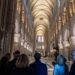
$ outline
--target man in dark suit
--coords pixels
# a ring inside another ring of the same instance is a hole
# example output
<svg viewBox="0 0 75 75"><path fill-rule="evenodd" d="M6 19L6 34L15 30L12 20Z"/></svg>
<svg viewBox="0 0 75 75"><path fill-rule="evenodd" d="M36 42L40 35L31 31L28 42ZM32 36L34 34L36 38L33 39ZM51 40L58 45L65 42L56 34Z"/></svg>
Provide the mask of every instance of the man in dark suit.
<svg viewBox="0 0 75 75"><path fill-rule="evenodd" d="M36 52L34 56L35 60L35 62L30 65L31 68L33 72L33 75L48 75L47 67L46 64L45 64L40 61L41 57L41 54L37 52Z"/></svg>

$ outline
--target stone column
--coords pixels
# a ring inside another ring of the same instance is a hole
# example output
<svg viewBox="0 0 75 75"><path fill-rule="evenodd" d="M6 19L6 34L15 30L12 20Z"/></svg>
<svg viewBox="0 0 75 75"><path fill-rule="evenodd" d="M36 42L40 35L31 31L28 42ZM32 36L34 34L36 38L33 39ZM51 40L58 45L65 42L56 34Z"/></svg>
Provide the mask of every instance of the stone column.
<svg viewBox="0 0 75 75"><path fill-rule="evenodd" d="M71 28L72 26L71 31L71 38L72 50L75 49L75 14L71 19Z"/></svg>
<svg viewBox="0 0 75 75"><path fill-rule="evenodd" d="M16 0L11 1L13 0L3 0L3 5L1 19L1 23L3 31L3 35L2 39L1 46L3 50L3 54L7 54L6 53L10 52L10 50L12 46L10 45L13 43L10 43L14 40L12 38L14 37L12 37L14 30L14 25L15 21L14 23L15 17L15 11L16 7L15 9L16 5ZM11 41L11 39L12 39L12 40Z"/></svg>
<svg viewBox="0 0 75 75"><path fill-rule="evenodd" d="M66 40L63 41L64 47L64 55L67 60L69 60L69 49L70 45L68 41Z"/></svg>
<svg viewBox="0 0 75 75"><path fill-rule="evenodd" d="M59 39L58 37L59 41L58 39L59 51L59 53L63 55L64 54L63 49L63 45L62 34L59 34Z"/></svg>
<svg viewBox="0 0 75 75"><path fill-rule="evenodd" d="M69 40L69 31L68 27L69 27L67 23L65 27L64 25L64 34L62 35L64 35L63 39L64 51L64 55L67 60L68 60L69 54L69 49L70 45Z"/></svg>

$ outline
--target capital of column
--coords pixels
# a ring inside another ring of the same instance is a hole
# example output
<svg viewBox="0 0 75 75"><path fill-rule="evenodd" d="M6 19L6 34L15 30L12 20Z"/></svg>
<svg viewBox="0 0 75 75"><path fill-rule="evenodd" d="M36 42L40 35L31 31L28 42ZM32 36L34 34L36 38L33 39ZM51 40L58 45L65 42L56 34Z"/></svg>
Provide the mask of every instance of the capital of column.
<svg viewBox="0 0 75 75"><path fill-rule="evenodd" d="M71 36L71 40L72 46L75 46L75 36Z"/></svg>
<svg viewBox="0 0 75 75"><path fill-rule="evenodd" d="M58 43L59 49L63 49L63 44L62 43Z"/></svg>
<svg viewBox="0 0 75 75"><path fill-rule="evenodd" d="M66 40L64 40L63 43L64 47L70 47L70 43Z"/></svg>

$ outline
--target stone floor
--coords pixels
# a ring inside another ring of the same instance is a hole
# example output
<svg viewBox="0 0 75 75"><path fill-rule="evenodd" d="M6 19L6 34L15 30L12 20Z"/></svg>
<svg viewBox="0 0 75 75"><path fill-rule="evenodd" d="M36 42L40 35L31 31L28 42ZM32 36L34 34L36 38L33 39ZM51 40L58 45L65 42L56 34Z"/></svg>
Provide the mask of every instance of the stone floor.
<svg viewBox="0 0 75 75"><path fill-rule="evenodd" d="M48 69L48 75L53 75L53 67L51 70L51 67L49 71Z"/></svg>

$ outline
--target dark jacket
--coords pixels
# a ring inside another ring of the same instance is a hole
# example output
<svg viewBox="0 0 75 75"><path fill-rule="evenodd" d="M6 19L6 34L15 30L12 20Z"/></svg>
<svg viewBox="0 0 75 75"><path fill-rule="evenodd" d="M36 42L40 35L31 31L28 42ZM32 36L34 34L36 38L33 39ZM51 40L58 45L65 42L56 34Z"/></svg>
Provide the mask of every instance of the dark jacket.
<svg viewBox="0 0 75 75"><path fill-rule="evenodd" d="M32 75L32 73L31 69L27 67L28 68L15 68L12 70L10 75Z"/></svg>
<svg viewBox="0 0 75 75"><path fill-rule="evenodd" d="M75 62L74 62L71 67L69 75L75 75Z"/></svg>
<svg viewBox="0 0 75 75"><path fill-rule="evenodd" d="M12 68L16 66L15 63L16 65L17 58L15 58L10 62L11 68Z"/></svg>
<svg viewBox="0 0 75 75"><path fill-rule="evenodd" d="M64 65L65 69L65 75L69 75L69 69L67 64Z"/></svg>
<svg viewBox="0 0 75 75"><path fill-rule="evenodd" d="M32 68L33 72L34 75L48 75L47 67L46 64L44 64L38 60L36 61L29 66Z"/></svg>
<svg viewBox="0 0 75 75"><path fill-rule="evenodd" d="M4 56L0 62L0 75L9 75L9 71L8 64L9 66L7 58L5 57Z"/></svg>

